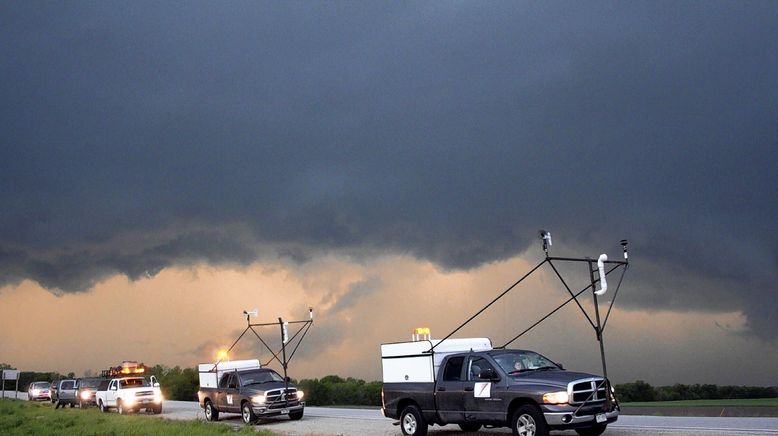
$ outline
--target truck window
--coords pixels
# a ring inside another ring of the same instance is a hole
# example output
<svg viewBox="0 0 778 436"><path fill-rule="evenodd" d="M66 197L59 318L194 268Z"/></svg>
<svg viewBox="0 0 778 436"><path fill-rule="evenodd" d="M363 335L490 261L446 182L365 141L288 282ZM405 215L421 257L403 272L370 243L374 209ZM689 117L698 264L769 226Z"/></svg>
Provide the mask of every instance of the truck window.
<svg viewBox="0 0 778 436"><path fill-rule="evenodd" d="M232 373L226 373L222 378L219 385L220 388L227 388L229 384L233 383L232 381L234 377Z"/></svg>
<svg viewBox="0 0 778 436"><path fill-rule="evenodd" d="M460 357L455 357L451 358L447 361L443 376L443 381L457 381L461 380L461 375L464 359L463 355Z"/></svg>
<svg viewBox="0 0 778 436"><path fill-rule="evenodd" d="M63 383L62 381L61 388L63 390L70 390L74 388L74 382L72 381L64 381Z"/></svg>
<svg viewBox="0 0 778 436"><path fill-rule="evenodd" d="M471 357L469 362L468 369L468 380L479 380L479 375L482 371L486 369L490 369L494 370L494 367L486 359L482 357L477 356L475 357Z"/></svg>

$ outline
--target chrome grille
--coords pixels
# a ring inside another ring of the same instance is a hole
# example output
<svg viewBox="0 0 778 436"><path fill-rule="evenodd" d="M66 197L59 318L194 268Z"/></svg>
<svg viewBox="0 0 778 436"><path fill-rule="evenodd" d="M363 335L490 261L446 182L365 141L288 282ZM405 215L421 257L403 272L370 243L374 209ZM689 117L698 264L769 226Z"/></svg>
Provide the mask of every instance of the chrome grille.
<svg viewBox="0 0 778 436"><path fill-rule="evenodd" d="M151 391L139 391L134 394L137 396L153 396L155 392Z"/></svg>
<svg viewBox="0 0 778 436"><path fill-rule="evenodd" d="M285 389L277 389L275 390L271 390L266 393L266 403L272 403L280 401L285 401L282 395ZM289 388L286 394L286 400L290 401L297 400L297 388Z"/></svg>
<svg viewBox="0 0 778 436"><path fill-rule="evenodd" d="M608 385L603 378L591 378L589 379L577 380L568 384L568 393L570 400L570 404L593 403L599 403L605 401L607 398L607 387Z"/></svg>

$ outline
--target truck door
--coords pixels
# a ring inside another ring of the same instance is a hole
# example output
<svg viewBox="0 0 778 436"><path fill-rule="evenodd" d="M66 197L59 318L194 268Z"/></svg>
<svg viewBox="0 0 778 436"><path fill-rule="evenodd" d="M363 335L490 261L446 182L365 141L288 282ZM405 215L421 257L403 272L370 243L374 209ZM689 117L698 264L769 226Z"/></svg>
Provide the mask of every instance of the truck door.
<svg viewBox="0 0 778 436"><path fill-rule="evenodd" d="M107 392L106 390L106 406L114 407L116 405L116 401L118 388L118 380L115 379L110 382Z"/></svg>
<svg viewBox="0 0 778 436"><path fill-rule="evenodd" d="M499 379L499 374L492 363L485 356L469 355L466 369L467 379L464 384L464 399L465 419L469 421L480 420L504 420L508 405L504 403L501 392L505 390Z"/></svg>
<svg viewBox="0 0 778 436"><path fill-rule="evenodd" d="M240 398L238 394L238 385L237 374L232 372L224 374L220 381L217 393L217 410L225 412L234 412L236 413L240 411Z"/></svg>
<svg viewBox="0 0 778 436"><path fill-rule="evenodd" d="M447 359L439 380L436 385L436 404L439 417L445 422L450 423L462 422L464 418L464 406L463 401L464 389L463 371L465 356L455 356Z"/></svg>
<svg viewBox="0 0 778 436"><path fill-rule="evenodd" d="M71 400L75 399L75 381L71 380L66 380L61 383L60 388L60 399L65 400Z"/></svg>

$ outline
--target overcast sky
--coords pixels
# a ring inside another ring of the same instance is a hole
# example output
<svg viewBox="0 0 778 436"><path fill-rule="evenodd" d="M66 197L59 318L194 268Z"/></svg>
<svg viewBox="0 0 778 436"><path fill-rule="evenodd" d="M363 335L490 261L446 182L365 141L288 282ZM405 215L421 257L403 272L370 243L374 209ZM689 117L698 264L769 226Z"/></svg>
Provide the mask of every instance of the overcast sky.
<svg viewBox="0 0 778 436"><path fill-rule="evenodd" d="M619 257L619 239L630 239L632 260L612 328L632 335L610 345L608 354L632 367L623 376L673 383L672 374L625 358L627 344L645 343L689 360L677 369L695 377L689 344L704 345L707 357L740 352L738 361L768 359L769 367L778 367L778 30L778 5L774 2L673 2L614 3L435 2L431 3L363 2L148 2L4 2L0 14L0 314L42 305L53 310L76 303L99 311L99 301L125 301L118 290L147 289L150 297L180 304L137 306L133 319L178 320L180 330L193 320L184 314L216 291L190 289L209 283L241 302L235 307L270 307L289 316L314 303L323 307L318 339L375 355L379 343L402 340L417 323L397 294L414 301L413 288L475 296L449 308L449 318L433 322L441 335L525 272L490 276L493 267L534 265L541 257L537 229L551 229L556 254ZM349 327L359 331L399 317L407 321L397 332L369 336L375 343L349 343ZM0 351L0 360L45 369L62 364L20 347L15 355ZM204 332L180 338L191 351L231 336L230 322L223 321L213 339ZM194 364L200 356L164 354L161 340L150 334L137 339L160 351L151 355L170 364ZM538 337L535 345L564 356L566 366L576 366L564 340ZM250 281L281 270L287 281L253 295ZM455 291L428 287L432 278L466 277L471 286ZM732 383L778 384L778 380L744 371ZM0 319L0 350L13 350L8 316ZM366 366L330 360L327 369L345 376ZM422 277L424 283L395 284L387 273ZM424 299L418 317L440 310L438 299ZM552 276L534 300L551 302ZM663 317L673 329L674 342L654 324ZM716 382L724 369L711 368L702 381ZM361 318L356 307L385 303ZM510 327L498 312L488 326ZM223 290L232 279L243 295ZM527 306L517 299L506 317ZM85 360L71 363L80 369L97 367ZM135 356L103 355L107 363ZM333 263L330 273L316 269Z"/></svg>

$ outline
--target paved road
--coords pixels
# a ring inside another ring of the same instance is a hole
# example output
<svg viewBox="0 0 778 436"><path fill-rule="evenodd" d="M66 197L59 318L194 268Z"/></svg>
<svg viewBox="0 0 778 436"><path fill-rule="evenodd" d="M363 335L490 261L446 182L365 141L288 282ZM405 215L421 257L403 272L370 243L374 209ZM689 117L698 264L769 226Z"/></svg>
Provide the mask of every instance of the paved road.
<svg viewBox="0 0 778 436"><path fill-rule="evenodd" d="M625 415L620 417L617 423L610 425L606 435L613 436L662 435L667 436L754 435L778 435L778 418L738 418L631 416ZM393 436L402 435L398 427L392 425L393 421L383 417L378 409L368 409L306 407L305 416L301 421L290 421L286 418L264 420L257 426L291 436L319 436L332 435L355 436L368 435ZM166 401L162 415L143 415L150 418L159 417L176 420L186 420L205 419L197 402ZM438 436L459 435L463 434L456 425L430 427L430 435ZM242 425L239 415L222 415L222 422L229 425ZM509 429L491 429L479 431L478 435L510 434ZM575 432L558 432L554 435L575 435ZM26 399L26 393L18 393L19 399ZM6 392L6 396L13 398L13 392Z"/></svg>
<svg viewBox="0 0 778 436"><path fill-rule="evenodd" d="M733 418L630 416L620 416L618 422L609 426L608 435L633 435L650 433L668 435L710 434L778 435L778 418ZM306 407L304 421L310 420L313 424L310 429L318 434L329 434L325 428L334 427L334 434L389 434L393 435L400 434L399 428L392 425L392 421L383 417L378 409L365 409ZM196 403L189 402L167 401L162 415L172 419L204 419L202 412ZM265 421L262 425L266 425L277 431L285 432L284 427L299 423L290 422L284 418ZM452 425L443 427L431 427L430 434L442 435L451 434L463 434L457 427ZM511 434L507 428L479 432L478 434ZM225 415L225 422L240 423L238 415ZM363 433L363 423L367 425L369 433ZM290 434L299 434L297 429L291 429ZM299 429L304 434L312 434L305 432L307 427ZM573 432L559 432L558 434L576 434ZM349 430L354 427L354 433Z"/></svg>

